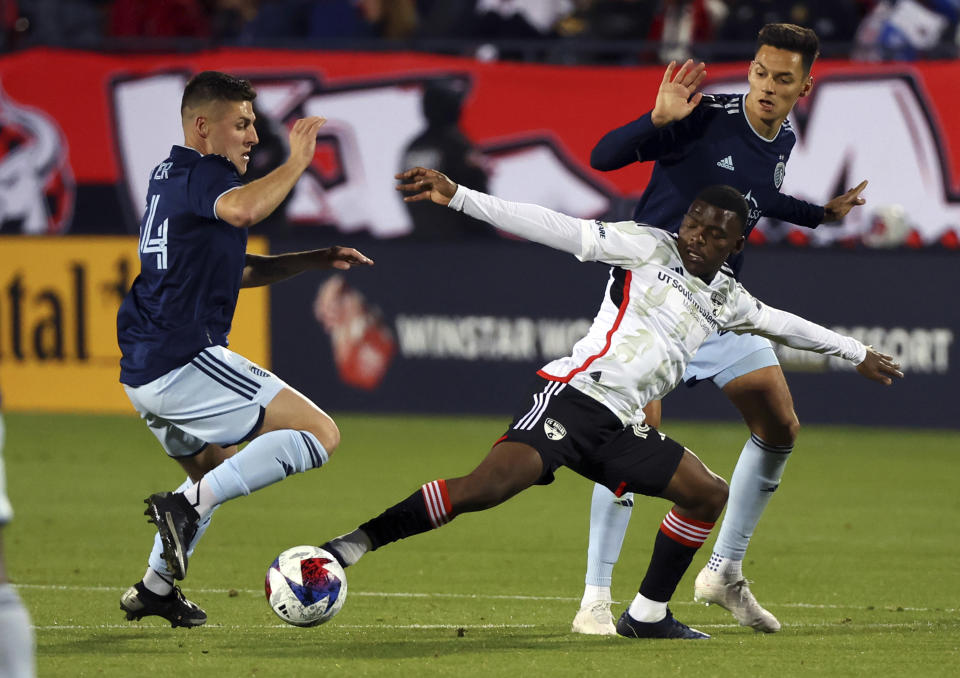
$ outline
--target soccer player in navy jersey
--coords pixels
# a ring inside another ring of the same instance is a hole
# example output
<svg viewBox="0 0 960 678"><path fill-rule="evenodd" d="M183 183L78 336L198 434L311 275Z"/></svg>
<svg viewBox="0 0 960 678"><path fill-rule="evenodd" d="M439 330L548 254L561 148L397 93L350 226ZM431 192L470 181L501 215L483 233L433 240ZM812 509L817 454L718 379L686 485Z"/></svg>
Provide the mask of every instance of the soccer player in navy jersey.
<svg viewBox="0 0 960 678"><path fill-rule="evenodd" d="M118 342L122 352L120 380L130 400L166 452L189 474L177 490L150 495L146 514L158 529L144 578L122 594L121 607L130 621L151 615L164 617L175 627L205 624L206 614L173 583L186 577L188 559L218 504L326 463L341 439L338 427L324 411L271 373L226 348L240 288L267 285L308 270L370 265L374 262L352 248L338 247L271 256L246 253L247 229L269 216L289 193L314 157L317 132L325 119L314 116L296 121L289 133L289 158L271 173L245 185L241 181L257 139L252 103L257 94L248 81L210 70L193 77L185 87L181 107L184 142L152 170L140 232L139 251L141 270L117 312ZM239 452L239 443L251 442Z"/></svg>
<svg viewBox="0 0 960 678"><path fill-rule="evenodd" d="M649 566L636 596L618 620L614 632L629 638L710 638L673 618L668 605L679 581L710 532L726 501L727 483L710 471L695 455L645 422L644 405L662 397L680 382L686 366L703 342L718 329L761 334L793 347L841 357L857 365L858 373L886 385L901 374L891 359L858 342L786 312L770 308L750 295L730 274L719 271L729 254L742 250L749 206L737 189L723 185L707 186L693 198L677 234L630 221L614 223L577 219L534 205L508 202L455 184L438 171L418 167L397 175L408 202L428 200L485 221L509 233L573 254L581 261L601 261L613 267L601 306L589 331L574 346L570 354L541 367L535 391L522 400L512 424L469 475L433 481L351 532L323 544L345 567L353 565L368 552L398 540L441 527L460 514L492 508L533 485L551 483L556 470L564 466L621 496L628 491L667 499L674 504L657 531Z"/></svg>
<svg viewBox="0 0 960 678"><path fill-rule="evenodd" d="M796 138L787 117L797 100L809 93L813 83L811 69L820 47L814 31L790 24L769 24L760 31L755 56L748 69L749 91L745 94L704 94L697 91L705 76L705 66L688 60L674 73L674 62L666 68L652 112L606 134L591 152L591 166L607 172L635 162L654 162L652 176L634 212L634 220L676 232L689 202L704 186L721 182L742 191L751 208L744 232L747 236L762 215L813 228L821 223L842 219L854 206L863 204L864 182L820 207L779 192ZM743 625L769 633L780 629L777 618L757 603L742 574L742 560L757 523L779 482L800 427L784 375L769 341L760 336L719 333L709 338L689 365L684 378L689 385L711 379L737 407L751 431L732 476L729 501L711 560L696 579L695 599L724 606ZM598 483L593 493L585 591L571 630L589 634L615 634L610 607L612 571L619 554L633 504L631 495L617 497ZM658 427L661 421L661 402L652 400L646 407L647 421ZM737 277L743 256L739 251L724 265Z"/></svg>

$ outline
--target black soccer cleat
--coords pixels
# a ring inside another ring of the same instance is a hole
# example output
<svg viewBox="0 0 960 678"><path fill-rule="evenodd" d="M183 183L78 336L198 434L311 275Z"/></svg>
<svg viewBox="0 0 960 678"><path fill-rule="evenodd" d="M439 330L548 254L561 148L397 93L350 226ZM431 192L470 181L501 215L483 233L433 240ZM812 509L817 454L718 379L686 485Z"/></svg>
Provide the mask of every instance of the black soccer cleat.
<svg viewBox="0 0 960 678"><path fill-rule="evenodd" d="M709 635L689 627L675 619L668 607L665 619L655 622L641 622L632 618L626 609L621 615L616 625L616 630L619 635L629 638L699 639L710 639Z"/></svg>
<svg viewBox="0 0 960 678"><path fill-rule="evenodd" d="M167 596L159 596L146 589L142 582L138 582L123 594L120 601L120 608L125 612L127 621L138 621L146 616L159 616L168 620L173 628L180 627L190 628L202 625L207 621L207 615L198 605L186 599L179 587L174 587L172 592Z"/></svg>
<svg viewBox="0 0 960 678"><path fill-rule="evenodd" d="M165 492L152 495L143 501L149 505L144 515L148 516L148 521L156 525L163 547L162 555L173 577L179 581L185 578L188 562L187 550L197 532L199 523L199 515L182 494Z"/></svg>

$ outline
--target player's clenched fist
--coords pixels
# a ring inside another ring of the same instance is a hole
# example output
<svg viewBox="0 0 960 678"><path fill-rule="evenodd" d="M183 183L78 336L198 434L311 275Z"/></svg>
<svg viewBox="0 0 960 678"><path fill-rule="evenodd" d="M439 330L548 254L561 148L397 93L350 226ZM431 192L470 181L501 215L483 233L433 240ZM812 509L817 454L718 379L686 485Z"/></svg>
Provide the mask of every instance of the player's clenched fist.
<svg viewBox="0 0 960 678"><path fill-rule="evenodd" d="M453 182L445 175L435 170L421 167L416 167L394 175L401 183L396 186L397 190L413 194L403 197L405 202L411 202L428 200L443 206L447 206L457 190L457 184Z"/></svg>
<svg viewBox="0 0 960 678"><path fill-rule="evenodd" d="M313 116L297 120L291 129L289 135L290 159L301 164L304 170L312 161L314 156L318 131L327 119L317 116Z"/></svg>

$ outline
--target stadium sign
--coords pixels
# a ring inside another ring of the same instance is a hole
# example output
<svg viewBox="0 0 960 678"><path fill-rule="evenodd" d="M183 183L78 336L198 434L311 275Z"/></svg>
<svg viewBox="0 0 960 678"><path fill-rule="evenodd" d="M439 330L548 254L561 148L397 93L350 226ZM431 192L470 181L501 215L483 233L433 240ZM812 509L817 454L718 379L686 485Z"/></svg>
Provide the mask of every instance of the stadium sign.
<svg viewBox="0 0 960 678"><path fill-rule="evenodd" d="M120 357L116 339L116 312L139 267L136 237L32 238L0 236L0 378L4 407L13 410L112 412L133 411L118 382ZM231 340L239 351L261 365L269 366L268 297L264 287L242 291ZM264 253L268 248L263 238L250 238L250 251Z"/></svg>

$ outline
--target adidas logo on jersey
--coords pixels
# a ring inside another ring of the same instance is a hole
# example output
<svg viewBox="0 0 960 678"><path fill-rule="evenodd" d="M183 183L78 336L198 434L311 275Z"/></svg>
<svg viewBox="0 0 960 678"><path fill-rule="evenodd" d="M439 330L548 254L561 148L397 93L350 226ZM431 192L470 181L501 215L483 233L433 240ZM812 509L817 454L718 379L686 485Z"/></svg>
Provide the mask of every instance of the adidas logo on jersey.
<svg viewBox="0 0 960 678"><path fill-rule="evenodd" d="M735 171L732 155L728 155L716 163L718 167L732 171Z"/></svg>

